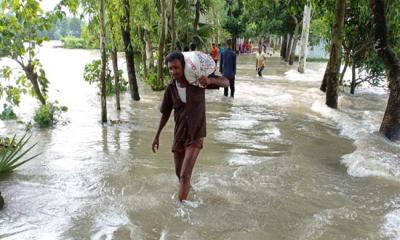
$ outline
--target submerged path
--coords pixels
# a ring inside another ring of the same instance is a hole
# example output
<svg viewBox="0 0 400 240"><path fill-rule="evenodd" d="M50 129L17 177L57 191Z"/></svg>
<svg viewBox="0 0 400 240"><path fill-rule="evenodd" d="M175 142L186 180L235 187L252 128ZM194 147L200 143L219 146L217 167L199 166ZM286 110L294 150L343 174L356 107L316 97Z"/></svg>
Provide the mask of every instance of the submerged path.
<svg viewBox="0 0 400 240"><path fill-rule="evenodd" d="M254 239L398 239L400 224L400 167L397 161L399 147L386 142L374 132L379 124L386 98L385 93L371 93L366 90L355 97L343 95L340 102L341 111L334 111L324 107L324 97L318 88L325 64L309 63L307 74L301 75L275 57L268 60L264 78L256 77L253 56L239 56L235 99L223 97L223 90L207 91L207 124L208 136L195 168L193 178L193 189L189 202L182 206L176 199L177 184L170 149L173 127L171 121L163 132L159 154L153 154L150 147L160 116L158 111L162 93L155 93L141 84L142 101L132 103L127 93L122 100L123 111L119 114L114 111L113 98L109 98L109 115L111 119L120 119L123 123L103 125L99 124L100 106L96 90L82 81L82 66L96 56L95 51L50 49L42 51L55 96L70 109L66 116L70 123L50 130L34 130L32 134L39 143L37 151L43 152L41 157L27 164L14 173L0 178L0 188L7 201L5 209L0 212L0 239ZM22 131L22 127L11 122L0 125L2 132ZM61 53L64 57L65 65L78 70L72 71L52 64Z"/></svg>

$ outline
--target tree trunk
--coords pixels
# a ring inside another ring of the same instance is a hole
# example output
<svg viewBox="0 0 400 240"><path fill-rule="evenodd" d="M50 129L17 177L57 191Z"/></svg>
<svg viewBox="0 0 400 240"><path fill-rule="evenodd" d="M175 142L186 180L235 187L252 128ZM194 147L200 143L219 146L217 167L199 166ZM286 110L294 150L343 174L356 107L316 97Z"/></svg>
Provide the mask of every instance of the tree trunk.
<svg viewBox="0 0 400 240"><path fill-rule="evenodd" d="M352 66L352 77L351 86L350 93L354 95L356 86L357 86L356 81L356 67L355 62L353 59Z"/></svg>
<svg viewBox="0 0 400 240"><path fill-rule="evenodd" d="M146 53L149 70L153 70L155 69L155 65L154 61L151 36L150 32L149 32L146 28L144 32L146 44Z"/></svg>
<svg viewBox="0 0 400 240"><path fill-rule="evenodd" d="M345 62L344 67L340 76L339 85L341 86L343 85L343 81L345 73L346 73L349 61L349 57L350 53L346 51L345 54Z"/></svg>
<svg viewBox="0 0 400 240"><path fill-rule="evenodd" d="M162 0L160 1L161 5L161 14L160 18L161 20L161 24L160 31L161 31L160 35L160 39L158 53L157 73L157 78L159 82L159 86L163 86L164 85L163 76L164 57L165 37L165 6L165 0Z"/></svg>
<svg viewBox="0 0 400 240"><path fill-rule="evenodd" d="M195 18L193 26L194 32L196 32L198 30L200 17L200 0L196 0L195 7Z"/></svg>
<svg viewBox="0 0 400 240"><path fill-rule="evenodd" d="M136 101L140 100L140 99L137 82L135 71L134 59L134 55L133 44L131 40L130 33L131 29L130 24L130 5L129 0L122 0L122 2L124 10L124 15L121 20L121 31L124 44L126 61L127 65L127 71L128 75L131 98L135 100Z"/></svg>
<svg viewBox="0 0 400 240"><path fill-rule="evenodd" d="M287 48L286 54L285 57L285 61L287 62L289 61L289 57L291 53L293 43L293 39L294 33L291 33L290 35L289 42Z"/></svg>
<svg viewBox="0 0 400 240"><path fill-rule="evenodd" d="M389 96L387 105L379 131L389 139L392 141L400 141L400 63L399 59L388 42L388 31L386 21L386 0L370 0L370 5L374 16L375 30L374 28L375 36L375 50L382 59L385 65L389 84Z"/></svg>
<svg viewBox="0 0 400 240"><path fill-rule="evenodd" d="M309 34L309 30L311 15L311 6L305 5L304 8L303 25L301 39L301 47L299 57L299 65L298 70L300 73L304 73L305 69L307 53L308 38Z"/></svg>
<svg viewBox="0 0 400 240"><path fill-rule="evenodd" d="M171 0L171 51L177 50L176 49L176 41L175 24L175 0Z"/></svg>
<svg viewBox="0 0 400 240"><path fill-rule="evenodd" d="M105 45L106 38L105 27L105 17L104 4L104 0L100 0L100 43L101 65L100 79L101 89L101 121L104 123L108 122L107 121L107 117L106 98L106 71L107 59Z"/></svg>
<svg viewBox="0 0 400 240"><path fill-rule="evenodd" d="M120 109L121 111L120 100L120 81L118 71L119 71L118 66L117 50L116 46L114 46L112 47L111 56L112 61L114 76L114 80L116 95L116 104L118 112Z"/></svg>
<svg viewBox="0 0 400 240"><path fill-rule="evenodd" d="M332 51L331 50L330 55L326 68L323 78L320 88L320 89L322 92L326 92L327 84L328 74L330 70L331 62L330 64L331 60Z"/></svg>
<svg viewBox="0 0 400 240"><path fill-rule="evenodd" d="M295 53L297 45L297 38L299 26L299 23L296 17L294 16L292 16L294 20L296 25L295 27L293 39L293 43L291 49L291 51L289 59L289 65L293 65L295 57Z"/></svg>
<svg viewBox="0 0 400 240"><path fill-rule="evenodd" d="M117 110L119 111L121 110L120 101L120 81L118 71L119 73L118 65L118 61L117 52L118 54L117 45L117 37L115 33L114 32L114 22L112 18L110 18L110 26L111 42L112 47L111 52L111 56L113 68L114 76L114 82L116 94L116 102ZM111 12L110 9L109 12Z"/></svg>
<svg viewBox="0 0 400 240"><path fill-rule="evenodd" d="M283 40L282 38L281 50L280 55L282 59L284 59L286 55L287 49L287 34L284 34L283 38L282 36Z"/></svg>
<svg viewBox="0 0 400 240"><path fill-rule="evenodd" d="M340 58L342 46L342 41L343 39L342 34L342 30L344 22L345 10L345 4L346 0L336 0L335 21L333 29L332 43L331 50L331 54L329 62L330 65L327 77L326 98L326 103L329 107L337 109L338 104L338 88L340 69L341 60Z"/></svg>
<svg viewBox="0 0 400 240"><path fill-rule="evenodd" d="M155 68L155 64L153 56L153 49L151 36L151 32L145 26L144 28L144 34L146 45L146 51L147 59L149 70L154 70ZM144 11L144 17L147 22L150 22L151 20L150 15L149 17L148 11Z"/></svg>
<svg viewBox="0 0 400 240"><path fill-rule="evenodd" d="M145 33L145 29L141 27L138 27L139 38L141 42L141 47L142 59L143 75L144 79L147 79L148 74L147 63L147 53L146 48Z"/></svg>
<svg viewBox="0 0 400 240"><path fill-rule="evenodd" d="M46 105L46 100L40 89L38 78L38 74L34 71L34 65L30 64L32 63L30 61L27 66L23 65L21 62L17 61L25 72L25 74L31 83L33 87L35 94L38 100L39 100L42 105Z"/></svg>

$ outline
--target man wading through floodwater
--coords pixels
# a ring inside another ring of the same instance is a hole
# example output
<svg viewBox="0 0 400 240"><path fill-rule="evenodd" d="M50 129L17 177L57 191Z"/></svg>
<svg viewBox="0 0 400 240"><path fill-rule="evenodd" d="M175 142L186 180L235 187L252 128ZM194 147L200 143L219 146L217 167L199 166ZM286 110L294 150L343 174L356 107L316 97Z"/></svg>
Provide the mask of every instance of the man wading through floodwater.
<svg viewBox="0 0 400 240"><path fill-rule="evenodd" d="M180 52L172 52L166 57L166 61L172 80L166 88L160 110L162 114L158 128L152 144L152 149L154 153L159 147L159 137L162 130L166 124L170 116L172 109L174 109L174 117L175 121L174 138L172 149L175 165L175 171L179 181L179 193L178 197L180 201L186 200L190 189L190 184L192 171L199 153L203 146L203 141L206 136L205 96L205 88L203 88L189 84L184 74L184 69L185 63L183 54ZM229 81L224 77L209 77L201 76L198 80L201 86L208 86L212 85L216 86L225 87L229 86Z"/></svg>

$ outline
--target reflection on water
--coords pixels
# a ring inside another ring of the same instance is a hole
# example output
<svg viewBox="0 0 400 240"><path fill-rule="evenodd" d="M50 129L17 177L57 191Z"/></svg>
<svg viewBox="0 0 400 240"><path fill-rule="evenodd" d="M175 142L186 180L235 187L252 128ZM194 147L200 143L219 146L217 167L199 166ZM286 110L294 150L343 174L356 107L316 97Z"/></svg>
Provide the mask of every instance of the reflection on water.
<svg viewBox="0 0 400 240"><path fill-rule="evenodd" d="M173 123L169 123L162 134L159 154L152 154L150 147L160 116L158 107L163 93L154 93L140 82L141 102L132 102L128 94L123 96L121 114L115 111L115 98L108 98L109 119L121 121L100 125L100 104L96 89L83 81L82 75L85 64L98 57L97 51L56 49L44 46L40 52L44 67L51 82L50 97L69 107L66 117L71 124L47 130L32 130L34 141L39 141L36 152L43 152L40 158L30 162L14 173L0 178L0 189L8 204L0 214L0 239L321 239L399 239L400 180L399 149L397 145L386 142L375 132L379 125L386 99L386 93L364 91L355 97L343 94L339 112L324 107L324 95L317 90L323 73L324 64L309 63L310 70L304 75L299 75L276 58L269 58L263 79L256 76L252 56L239 57L236 99L223 97L222 91L207 91L207 108L208 136L194 172L190 199L184 204L177 203L176 197L177 185L170 148L172 141ZM0 124L1 134L24 131L22 127L13 122ZM28 99L18 112L22 118L28 118L34 103ZM125 62L121 56L121 68Z"/></svg>

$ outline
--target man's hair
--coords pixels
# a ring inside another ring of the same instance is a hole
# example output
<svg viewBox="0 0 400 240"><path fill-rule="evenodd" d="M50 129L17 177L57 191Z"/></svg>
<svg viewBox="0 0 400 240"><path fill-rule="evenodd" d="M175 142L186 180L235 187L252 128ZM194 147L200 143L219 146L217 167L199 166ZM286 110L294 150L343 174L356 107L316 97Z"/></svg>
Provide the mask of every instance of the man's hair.
<svg viewBox="0 0 400 240"><path fill-rule="evenodd" d="M231 47L232 45L232 39L227 39L226 44Z"/></svg>
<svg viewBox="0 0 400 240"><path fill-rule="evenodd" d="M166 58L165 60L165 64L168 65L168 63L173 61L174 60L179 60L181 63L183 69L185 67L185 63L184 56L180 51L174 51L170 53L169 53Z"/></svg>
<svg viewBox="0 0 400 240"><path fill-rule="evenodd" d="M189 47L187 46L186 45L183 49L184 53L185 52L189 51Z"/></svg>
<svg viewBox="0 0 400 240"><path fill-rule="evenodd" d="M196 45L195 43L191 43L190 45L190 49L191 51L195 51L197 46Z"/></svg>

